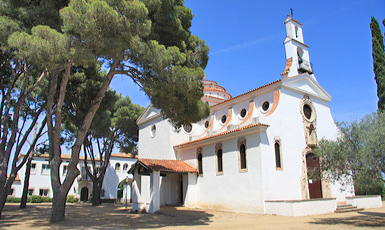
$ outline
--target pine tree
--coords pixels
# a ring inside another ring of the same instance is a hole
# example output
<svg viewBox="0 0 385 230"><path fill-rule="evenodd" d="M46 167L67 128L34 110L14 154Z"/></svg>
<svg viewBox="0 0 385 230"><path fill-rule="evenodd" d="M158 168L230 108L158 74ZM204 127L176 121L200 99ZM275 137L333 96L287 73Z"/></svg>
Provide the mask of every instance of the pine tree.
<svg viewBox="0 0 385 230"><path fill-rule="evenodd" d="M382 112L385 110L385 59L384 44L384 40L380 29L379 24L376 19L372 16L370 26L372 34L372 49L373 63L373 67L375 75L375 79L377 84L377 94L379 99L378 104L378 110ZM385 20L383 20L383 24L385 25Z"/></svg>
<svg viewBox="0 0 385 230"><path fill-rule="evenodd" d="M149 97L154 107L161 109L164 116L177 128L189 122L196 122L208 116L210 112L209 106L200 100L203 95L203 86L201 82L208 59L208 47L203 40L192 34L190 30L191 22L193 16L191 10L184 6L184 0L153 1L143 0L71 0L68 6L58 10L60 26L52 27L44 23L34 26L30 31L6 30L7 34L11 34L7 40L10 46L15 50L15 56L22 60L26 60L35 65L47 71L48 79L47 99L45 109L49 142L49 154L51 182L53 193L51 222L57 222L65 219L65 208L67 194L79 173L77 166L81 149L93 119L105 96L111 81L116 74L124 74L142 89ZM90 104L71 148L71 159L68 165L68 172L64 179L60 178L59 169L62 162L61 155L61 141L63 114L65 107L65 98L70 92L67 88L71 78L71 71L77 66L91 66L97 63L107 67L106 72L102 85ZM2 25L0 20L0 29Z"/></svg>

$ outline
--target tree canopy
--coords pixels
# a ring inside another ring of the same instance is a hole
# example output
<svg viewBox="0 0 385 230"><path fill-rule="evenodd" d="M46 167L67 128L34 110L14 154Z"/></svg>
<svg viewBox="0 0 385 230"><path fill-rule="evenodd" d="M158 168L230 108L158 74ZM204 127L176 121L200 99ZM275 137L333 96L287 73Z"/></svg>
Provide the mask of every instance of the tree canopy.
<svg viewBox="0 0 385 230"><path fill-rule="evenodd" d="M329 179L351 182L351 179L363 182L374 182L379 180L385 182L383 175L385 172L385 115L382 113L375 113L367 115L362 119L353 121L349 123L343 122L337 124L340 130L340 134L336 141L321 139L315 152L319 157L321 170L328 172Z"/></svg>
<svg viewBox="0 0 385 230"><path fill-rule="evenodd" d="M6 13L2 14L0 25L5 31L0 38L6 40L15 58L25 61L44 72L48 81L46 93L46 106L45 111L47 119L51 173L51 183L53 191L53 198L51 218L53 222L64 220L66 196L73 182L79 173L77 167L80 151L94 117L108 91L109 84L116 74L123 74L132 79L149 97L153 105L162 110L163 114L177 128L189 122L195 122L209 116L209 106L200 100L203 95L203 87L201 82L208 59L208 46L199 38L191 34L190 29L192 17L191 10L184 6L183 0L169 0L165 1L153 0L73 0L60 3L53 1L1 1ZM61 162L61 143L63 112L66 108L65 99L70 93L67 88L73 74L73 67L86 67L95 65L104 66L106 71L99 89L92 100L75 136L71 151L71 159L65 179L61 180L59 173ZM27 24L32 28L19 30ZM61 10L56 10L60 6L64 6ZM50 10L45 14L44 9ZM44 15L40 20L39 15Z"/></svg>

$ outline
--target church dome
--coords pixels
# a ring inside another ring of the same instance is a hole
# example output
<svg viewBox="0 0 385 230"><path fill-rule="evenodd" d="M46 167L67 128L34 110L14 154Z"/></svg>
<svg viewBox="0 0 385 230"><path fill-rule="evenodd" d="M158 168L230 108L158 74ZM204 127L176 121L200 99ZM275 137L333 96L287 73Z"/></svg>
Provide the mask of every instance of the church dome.
<svg viewBox="0 0 385 230"><path fill-rule="evenodd" d="M232 98L232 96L227 92L226 91L224 87L220 86L214 81L208 80L204 77L202 81L204 87L203 91L204 93L204 97L203 95L202 100L209 104L211 106Z"/></svg>

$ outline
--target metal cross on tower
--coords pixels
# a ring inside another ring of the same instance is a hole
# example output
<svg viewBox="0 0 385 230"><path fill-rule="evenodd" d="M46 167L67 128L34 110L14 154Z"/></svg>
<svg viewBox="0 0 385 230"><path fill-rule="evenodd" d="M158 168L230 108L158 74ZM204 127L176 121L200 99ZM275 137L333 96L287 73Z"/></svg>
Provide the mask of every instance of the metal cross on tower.
<svg viewBox="0 0 385 230"><path fill-rule="evenodd" d="M290 8L291 14L291 18L293 18L293 10L294 9Z"/></svg>

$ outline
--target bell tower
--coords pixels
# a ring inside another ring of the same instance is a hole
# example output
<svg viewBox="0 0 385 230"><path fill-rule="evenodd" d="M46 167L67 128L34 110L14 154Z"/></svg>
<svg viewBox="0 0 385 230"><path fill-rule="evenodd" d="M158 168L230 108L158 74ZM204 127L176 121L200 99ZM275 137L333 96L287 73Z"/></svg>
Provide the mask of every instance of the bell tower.
<svg viewBox="0 0 385 230"><path fill-rule="evenodd" d="M313 76L313 70L312 65L310 62L308 49L309 47L304 42L302 30L302 24L297 21L293 19L288 15L284 23L286 26L286 31L287 35L284 41L286 56L286 66L284 70L281 74L283 78L294 76L301 74L306 72Z"/></svg>

